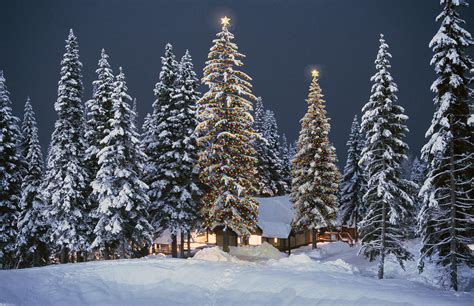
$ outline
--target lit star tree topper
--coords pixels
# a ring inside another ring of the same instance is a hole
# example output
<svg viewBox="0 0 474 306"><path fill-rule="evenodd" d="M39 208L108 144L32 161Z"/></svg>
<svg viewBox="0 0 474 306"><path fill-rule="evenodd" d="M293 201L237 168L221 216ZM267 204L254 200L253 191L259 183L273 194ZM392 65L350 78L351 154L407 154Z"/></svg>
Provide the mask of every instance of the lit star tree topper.
<svg viewBox="0 0 474 306"><path fill-rule="evenodd" d="M222 19L221 17L221 23L223 27L228 27L230 25L230 21L231 19L226 16L225 15Z"/></svg>
<svg viewBox="0 0 474 306"><path fill-rule="evenodd" d="M208 188L202 202L203 206L202 211L205 226L210 229L224 227L224 251L228 242L227 229L231 229L239 235L247 237L255 227L257 220L258 205L251 195L256 193L256 153L252 145L252 141L256 135L252 127L253 119L251 112L253 108L253 103L256 99L251 90L250 76L236 69L243 65L241 59L245 56L238 52L238 46L233 42L234 35L228 31L229 18L225 17L221 19L222 31L217 34L209 53L202 82L210 88L198 102L198 142L201 148L199 159L199 165L201 170L200 179Z"/></svg>

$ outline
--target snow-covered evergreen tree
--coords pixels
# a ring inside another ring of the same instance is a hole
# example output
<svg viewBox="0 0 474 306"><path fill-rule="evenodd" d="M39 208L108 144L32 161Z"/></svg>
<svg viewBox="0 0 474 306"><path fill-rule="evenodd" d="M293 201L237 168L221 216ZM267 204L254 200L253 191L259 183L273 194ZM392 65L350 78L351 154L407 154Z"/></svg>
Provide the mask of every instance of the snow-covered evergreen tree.
<svg viewBox="0 0 474 306"><path fill-rule="evenodd" d="M318 72L314 70L307 101L308 107L306 114L301 120L301 128L297 148L297 152L293 160L291 199L293 201L296 212L294 223L296 227L312 231L312 245L315 249L317 245L317 229L334 226L337 204L337 194L340 176L336 163L335 148L330 144L328 136L330 128L329 118L327 118L323 97L318 81Z"/></svg>
<svg viewBox="0 0 474 306"><path fill-rule="evenodd" d="M99 152L106 146L102 141L109 133L110 126L108 121L113 117L113 105L112 96L114 89L114 76L108 60L109 56L102 48L97 70L96 68L97 79L93 81L93 97L85 103L86 122L85 127L85 138L87 146L85 154L85 160L88 171L88 188L86 192L88 196L87 215L84 220L87 227L88 237L88 243L91 244L95 239L94 229L98 221L95 213L99 205L98 200L95 198L96 194L92 192L92 183L97 177L100 168L99 163Z"/></svg>
<svg viewBox="0 0 474 306"><path fill-rule="evenodd" d="M168 226L166 219L169 206L176 205L176 203L167 203L168 192L174 181L174 179L177 175L176 170L177 164L169 163L165 160L174 158L174 149L173 144L176 140L175 136L172 132L176 132L175 126L179 121L177 117L178 109L173 98L175 91L175 84L178 74L178 64L173 53L173 49L171 44L165 45L165 53L162 59L162 68L159 77L159 82L155 85L154 93L156 98L153 104L153 112L150 119L145 121L147 128L144 132L144 138L142 144L145 153L147 157L144 170L144 180L149 186L150 207L151 223L154 229L154 234L157 235ZM173 239L173 257L176 257L176 229L173 229L172 237Z"/></svg>
<svg viewBox="0 0 474 306"><path fill-rule="evenodd" d="M149 200L146 192L148 186L139 178L141 162L144 158L143 154L139 148L139 137L134 122L134 115L130 105L131 98L128 94L124 74L121 68L114 84L115 89L112 95L112 110L113 116L108 120L107 125L103 127L107 135L99 142L103 147L97 154L99 169L95 179L92 183L93 189L92 195L98 202L98 207L95 216L98 222L94 230L96 237L92 244L92 248L98 248L103 252L104 258L108 259L116 253L120 254L121 258L130 257L132 247L140 247L151 243L152 238L151 234L152 228L147 220Z"/></svg>
<svg viewBox="0 0 474 306"><path fill-rule="evenodd" d="M253 140L252 144L256 152L257 162L257 194L260 196L272 196L275 194L275 190L272 186L271 180L270 161L268 154L269 149L268 148L269 145L267 141L264 136L265 132L264 129L265 115L265 111L262 98L258 97L255 103L254 112L254 117L253 128L257 136Z"/></svg>
<svg viewBox="0 0 474 306"><path fill-rule="evenodd" d="M366 179L364 175L364 170L359 164L363 147L365 142L364 137L360 132L360 126L356 115L352 123L350 135L346 145L348 149L346 165L344 167L342 179L340 187L340 199L338 217L341 225L347 225L356 229L356 241L357 237L358 225L364 216L365 212L363 197L366 188Z"/></svg>
<svg viewBox="0 0 474 306"><path fill-rule="evenodd" d="M135 97L133 100L132 106L132 110L133 118L132 118L136 128L137 126L138 128L138 117L137 104L137 100Z"/></svg>
<svg viewBox="0 0 474 306"><path fill-rule="evenodd" d="M43 189L43 197L47 204L46 215L49 225L49 237L54 249L61 252L61 262L68 262L68 251L75 252L82 251L87 248L87 230L84 221L87 217L87 203L85 195L88 174L84 164L84 132L83 107L81 101L83 91L81 69L82 65L79 59L79 53L77 39L72 30L71 30L66 41L66 51L61 62L61 69L57 100L55 104L55 109L58 115L52 136L48 154Z"/></svg>
<svg viewBox="0 0 474 306"><path fill-rule="evenodd" d="M144 136L150 128L151 116L150 112L145 115L144 121L142 127L142 137L144 137ZM143 143L142 144L143 146Z"/></svg>
<svg viewBox="0 0 474 306"><path fill-rule="evenodd" d="M197 118L197 101L199 100L198 83L193 67L192 60L190 53L186 51L179 64L179 71L175 87L176 89L173 96L174 103L178 111L175 116L174 130L175 140L173 146L175 151L174 156L175 161L169 160L177 164L177 172L178 176L174 178L175 182L170 187L170 191L168 195L170 203L175 203L175 207L174 212L168 213L168 217L169 228L176 228L182 233L188 232L197 225L199 217L200 200L202 193L198 175L198 152L196 128L198 123Z"/></svg>
<svg viewBox="0 0 474 306"><path fill-rule="evenodd" d="M18 229L18 233L16 250L17 266L22 267L38 266L46 263L48 254L47 251L46 226L43 211L45 207L41 192L41 185L43 177L43 159L38 136L38 130L34 112L29 97L25 103L24 114L24 118L22 124L22 139L21 146L26 168L26 173L22 181L20 205L20 212L17 225Z"/></svg>
<svg viewBox="0 0 474 306"><path fill-rule="evenodd" d="M276 120L274 112L266 109L264 119L263 136L267 143L267 148L266 152L267 158L269 162L268 167L270 174L270 184L269 188L273 191L273 195L281 195L285 194L288 190L288 186L285 182L283 176L283 168L284 166L281 158L280 157L280 137Z"/></svg>
<svg viewBox="0 0 474 306"><path fill-rule="evenodd" d="M396 94L398 90L389 71L391 55L388 51L388 47L382 35L380 35L380 46L375 62L377 73L370 79L374 83L371 90L372 94L369 101L362 109L363 113L361 127L361 132L366 135L366 143L362 151L362 157L359 164L365 166L365 173L367 177L367 190L363 199L366 203L367 211L360 225L360 232L362 239L362 246L359 253L364 254L371 261L379 257L379 264L378 277L383 279L385 257L390 254L395 256L403 269L403 262L412 257L402 244L403 230L399 224L412 209L413 204L409 191L411 185L409 181L402 178L401 162L406 159L407 144L403 141L408 130L405 123L408 118L404 113L404 109L396 104L397 100Z"/></svg>
<svg viewBox="0 0 474 306"><path fill-rule="evenodd" d="M2 70L0 70L0 267L6 268L13 267L15 259L16 242L17 232L17 220L19 212L19 207L21 188L21 177L23 170L23 164L20 152L18 146L18 141L21 135L18 125L19 119L13 115L11 105L9 94L5 82L6 81Z"/></svg>
<svg viewBox="0 0 474 306"><path fill-rule="evenodd" d="M280 154L280 143L276 119L273 112L264 108L262 98L258 97L255 104L254 119L253 130L260 135L253 140L253 146L257 154L258 161L257 165L258 177L258 195L263 196L272 196L284 194L289 189L283 178L283 163Z"/></svg>
<svg viewBox="0 0 474 306"><path fill-rule="evenodd" d="M292 157L290 155L290 148L285 134L282 134L280 142L280 148L279 150L280 158L282 162L282 172L281 170L282 179L285 183L287 188L286 192L290 191L291 183L291 161Z"/></svg>
<svg viewBox="0 0 474 306"><path fill-rule="evenodd" d="M292 168L292 161L296 155L297 151L297 140L294 141L294 142L289 145L289 149L290 163L290 168Z"/></svg>
<svg viewBox="0 0 474 306"><path fill-rule="evenodd" d="M250 76L237 69L244 64L240 61L244 56L233 41L234 36L228 29L229 19L225 16L222 20L222 30L213 41L214 45L210 48L202 82L210 88L198 102L198 115L199 123L197 129L199 136L198 142L202 149L199 158L199 163L201 170L200 177L203 183L207 185L207 192L203 198L203 206L204 226L211 229L221 225L224 229L224 250L228 252L228 233L229 229L242 236L247 236L256 227L258 208L258 202L250 195L255 194L256 178L256 153L252 145L252 141L256 136L252 126L252 100L257 99L251 92Z"/></svg>
<svg viewBox="0 0 474 306"><path fill-rule="evenodd" d="M410 176L410 180L419 187L416 188L413 194L415 217L418 216L422 206L423 198L419 195L419 191L420 191L426 178L427 172L427 166L425 162L417 157L413 160ZM415 221L416 224L416 220Z"/></svg>
<svg viewBox="0 0 474 306"><path fill-rule="evenodd" d="M145 120L146 145L145 149L148 154L148 161L147 170L154 170L146 175L152 179L151 184L153 189L151 195L153 199L152 207L154 226L157 232L167 228L172 234L172 256L177 257L177 234L190 231L195 224L198 217L198 211L200 192L198 175L196 166L198 157L197 137L195 131L197 124L196 112L198 96L196 75L193 69L191 57L188 51L184 55L178 65L172 52L172 46L168 44L165 51L165 55L162 59L162 71L155 92L157 99L154 104L154 112L151 118ZM149 151L154 147L153 152Z"/></svg>
<svg viewBox="0 0 474 306"><path fill-rule="evenodd" d="M458 268L463 265L474 266L474 256L468 245L474 244L474 190L473 186L474 144L474 128L469 123L473 94L471 87L472 81L473 61L465 51L473 45L471 34L461 27L464 22L459 16L458 9L468 5L467 1L453 0L440 0L444 11L435 19L441 23L440 29L429 44L434 53L431 63L438 77L430 87L436 95L434 99L436 109L430 126L426 134L428 141L422 149L422 157L428 164L428 172L420 193L425 200L419 218L419 225L423 243L421 250L420 270L423 270L423 261L430 259L439 266L444 267L446 272L444 276L451 288L458 291L459 285Z"/></svg>
<svg viewBox="0 0 474 306"><path fill-rule="evenodd" d="M113 106L112 96L114 89L114 76L108 60L109 57L106 53L104 49L102 49L100 58L98 62L97 76L97 80L93 81L94 90L92 99L86 102L86 133L85 135L87 144L86 159L87 164L92 174L92 179L94 179L99 168L98 161L98 153L105 145L100 142L109 134L108 127L109 129L108 121L112 116L112 104Z"/></svg>

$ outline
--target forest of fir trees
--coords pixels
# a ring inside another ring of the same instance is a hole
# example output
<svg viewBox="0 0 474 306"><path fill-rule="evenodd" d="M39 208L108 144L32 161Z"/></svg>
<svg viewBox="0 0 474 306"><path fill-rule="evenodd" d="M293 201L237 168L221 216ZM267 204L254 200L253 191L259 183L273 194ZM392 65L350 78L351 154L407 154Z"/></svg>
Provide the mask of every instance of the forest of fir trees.
<svg viewBox="0 0 474 306"><path fill-rule="evenodd" d="M128 93L126 70L119 67L114 73L105 49L100 52L91 98L83 103L82 67L77 37L70 31L61 63L58 96L54 106L57 117L44 161L38 135L38 128L31 100L26 100L22 122L13 114L4 74L0 71L0 258L2 268L21 268L44 265L58 261L62 263L91 260L140 257L146 255L152 240L167 229L172 235L172 257L185 257L177 253L179 240L183 244L192 231L222 227L224 231L224 250L228 249L228 230L245 238L255 229L258 211L257 197L270 197L288 194L295 208L294 230L311 230L315 249L319 230L344 226L355 228L361 255L378 262L378 277L383 279L386 257L396 258L402 269L406 261L418 258L420 274L428 262L441 269L441 283L457 291L460 285L459 269L464 266L473 268L474 258L469 246L473 241L474 196L473 187L474 142L471 87L473 63L466 50L474 44L470 34L463 28L458 9L468 4L454 0L441 0L442 12L436 19L441 27L429 44L434 53L431 63L437 76L431 88L434 94L435 112L420 156L410 157L406 137L409 132L404 108L398 104L398 88L391 74L391 56L385 36L380 35L370 98L353 120L347 143L347 158L340 174L336 152L329 138L330 120L326 114L318 70L313 72L307 100L307 111L302 119L298 140L293 143L279 132L275 112L265 107L263 98L254 95L250 77L242 70L244 55L240 52L228 27L229 19L223 18L222 31L217 33L209 52L201 83L197 78L189 51L177 59L171 44L166 44L157 83L153 91L155 98L140 130L136 102ZM415 237L421 240L420 254L409 253L404 242ZM203 95L197 91L201 84L209 88Z"/></svg>

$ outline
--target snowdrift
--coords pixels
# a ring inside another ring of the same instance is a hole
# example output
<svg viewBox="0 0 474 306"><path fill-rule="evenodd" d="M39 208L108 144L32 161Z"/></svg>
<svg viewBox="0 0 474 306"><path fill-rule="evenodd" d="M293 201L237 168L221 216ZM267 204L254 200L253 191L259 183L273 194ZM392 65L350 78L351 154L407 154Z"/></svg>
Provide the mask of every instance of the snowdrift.
<svg viewBox="0 0 474 306"><path fill-rule="evenodd" d="M308 248L297 249L292 256L277 259L261 260L273 251L264 246L260 249L239 249L236 254L246 256L258 254L265 254L253 257L255 262L249 262L215 248L204 249L188 260L159 257L144 259L106 261L60 265L19 270L0 270L0 304L17 305L202 305L387 305L472 305L474 292L455 292L439 289L419 279L410 279L415 271L397 269L396 273L388 266L387 279L378 280L371 270L377 265L355 255L358 249L334 243L320 245L322 249L313 251Z"/></svg>
<svg viewBox="0 0 474 306"><path fill-rule="evenodd" d="M261 245L255 246L230 247L230 254L240 259L244 260L257 262L261 261L265 261L271 259L275 259L275 260L283 258L283 254L277 249L267 242L263 242Z"/></svg>

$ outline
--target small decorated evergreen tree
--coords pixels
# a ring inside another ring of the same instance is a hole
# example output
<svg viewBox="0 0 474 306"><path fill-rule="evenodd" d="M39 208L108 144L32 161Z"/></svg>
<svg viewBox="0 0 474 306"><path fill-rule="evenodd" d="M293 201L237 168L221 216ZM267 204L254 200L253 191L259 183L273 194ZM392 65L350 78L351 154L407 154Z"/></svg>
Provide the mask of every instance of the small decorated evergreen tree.
<svg viewBox="0 0 474 306"><path fill-rule="evenodd" d="M330 144L328 136L330 128L329 119L326 114L323 97L318 81L319 72L314 70L307 101L308 105L307 112L301 120L301 127L296 154L293 160L291 197L296 211L294 225L299 228L312 231L312 247L317 248L317 229L332 227L335 221L337 204L337 195L340 176L336 163L335 148Z"/></svg>

